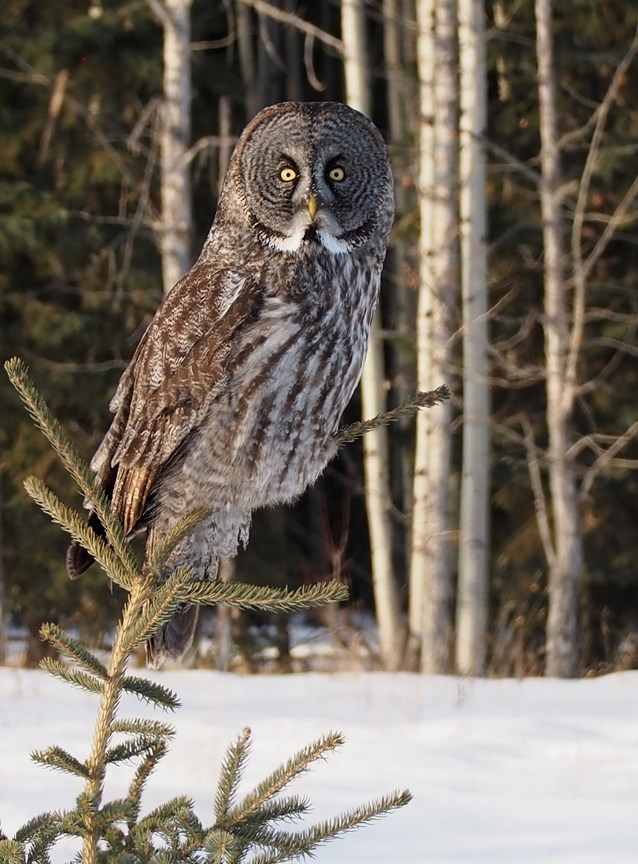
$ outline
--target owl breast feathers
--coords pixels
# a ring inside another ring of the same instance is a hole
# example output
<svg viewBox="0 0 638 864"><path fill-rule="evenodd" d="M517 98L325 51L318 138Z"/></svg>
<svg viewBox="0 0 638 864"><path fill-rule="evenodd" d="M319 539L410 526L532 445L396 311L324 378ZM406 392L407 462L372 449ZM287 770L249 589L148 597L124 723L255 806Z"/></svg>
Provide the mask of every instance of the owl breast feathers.
<svg viewBox="0 0 638 864"><path fill-rule="evenodd" d="M218 558L235 556L240 543L246 543L253 509L295 499L313 482L336 452L335 433L340 417L358 382L365 357L370 325L377 304L381 271L393 217L393 180L383 140L371 121L352 109L337 103L282 103L262 110L245 129L236 146L223 185L213 225L197 262L164 299L123 375L110 406L115 417L91 464L127 534L145 528L147 554L176 521L200 505L211 513L173 552L166 572L184 563L192 567L198 578L215 579ZM150 667L180 656L191 646L197 610L185 606L146 646ZM83 548L73 543L66 558L70 576L76 577L93 561Z"/></svg>

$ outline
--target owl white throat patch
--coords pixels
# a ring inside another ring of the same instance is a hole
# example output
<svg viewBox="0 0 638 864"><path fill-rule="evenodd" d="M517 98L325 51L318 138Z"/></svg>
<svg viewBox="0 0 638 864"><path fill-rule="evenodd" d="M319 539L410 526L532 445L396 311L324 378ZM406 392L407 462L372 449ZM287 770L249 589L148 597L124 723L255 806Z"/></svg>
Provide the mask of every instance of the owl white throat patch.
<svg viewBox="0 0 638 864"><path fill-rule="evenodd" d="M270 247L285 253L293 253L298 251L307 243L318 243L332 254L348 254L352 249L352 244L339 236L341 232L332 215L324 210L320 210L314 221L310 221L305 213L298 213L293 222L290 231L286 234L271 234L267 242Z"/></svg>

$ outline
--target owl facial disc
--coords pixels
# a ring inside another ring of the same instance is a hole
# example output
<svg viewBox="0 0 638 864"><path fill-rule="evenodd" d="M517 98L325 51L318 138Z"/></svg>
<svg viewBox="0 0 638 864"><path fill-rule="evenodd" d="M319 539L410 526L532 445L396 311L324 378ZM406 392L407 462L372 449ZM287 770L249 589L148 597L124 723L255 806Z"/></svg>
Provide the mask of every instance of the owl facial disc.
<svg viewBox="0 0 638 864"><path fill-rule="evenodd" d="M346 106L335 103L283 103L263 110L247 127L233 156L230 172L235 191L254 236L267 248L288 254L322 251L339 256L361 248L389 229L393 207L392 196L392 177L385 147L379 133L367 118Z"/></svg>

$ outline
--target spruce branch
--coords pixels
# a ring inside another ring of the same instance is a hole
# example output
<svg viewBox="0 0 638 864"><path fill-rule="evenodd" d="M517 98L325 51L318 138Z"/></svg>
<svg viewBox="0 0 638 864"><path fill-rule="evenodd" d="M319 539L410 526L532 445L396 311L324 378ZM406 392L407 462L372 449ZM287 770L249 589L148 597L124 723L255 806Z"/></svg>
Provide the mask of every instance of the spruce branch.
<svg viewBox="0 0 638 864"><path fill-rule="evenodd" d="M26 858L23 843L17 840L10 840L3 836L0 836L0 864L26 864Z"/></svg>
<svg viewBox="0 0 638 864"><path fill-rule="evenodd" d="M53 746L43 751L34 751L31 755L32 760L47 767L50 767L61 771L65 773L72 774L86 779L89 775L89 770L86 764L81 762L74 757L61 747Z"/></svg>
<svg viewBox="0 0 638 864"><path fill-rule="evenodd" d="M275 833L272 840L273 851L265 851L252 857L248 864L273 864L313 855L318 846L343 834L356 829L405 805L413 798L408 790L402 790L372 801L329 820L324 821L309 829L282 837ZM264 841L267 835L263 835Z"/></svg>
<svg viewBox="0 0 638 864"><path fill-rule="evenodd" d="M398 790L392 793L373 800L361 806L352 809L338 816L322 822L306 831L302 831L295 835L307 850L304 854L309 854L320 844L359 827L406 805L413 799L409 790Z"/></svg>
<svg viewBox="0 0 638 864"><path fill-rule="evenodd" d="M213 828L206 833L204 840L203 847L208 856L208 861L212 864L238 864L242 860L242 856L245 846L240 839L230 832L222 828Z"/></svg>
<svg viewBox="0 0 638 864"><path fill-rule="evenodd" d="M248 851L262 848L250 860L250 864L271 864L311 855L317 846L338 835L356 828L407 803L412 797L407 790L377 799L305 830L290 833L277 829L272 823L282 819L298 818L307 808L307 801L298 798L276 799L275 796L314 762L343 743L343 736L337 732L331 732L301 750L286 763L267 777L236 807L230 807L233 795L248 754L250 742L250 731L246 728L236 743L229 748L224 763L215 805L216 824L206 837L204 846L213 861L230 862L243 862Z"/></svg>
<svg viewBox="0 0 638 864"><path fill-rule="evenodd" d="M145 601L138 617L122 636L124 649L129 653L145 642L165 624L179 608L184 601L183 596L189 585L195 578L193 570L187 566L181 566L169 575L164 582L155 588Z"/></svg>
<svg viewBox="0 0 638 864"><path fill-rule="evenodd" d="M349 595L347 586L336 580L328 580L295 589L275 588L268 586L260 586L238 582L208 582L196 580L186 584L183 596L184 601L210 605L222 605L230 607L250 608L271 612L289 612L347 600Z"/></svg>
<svg viewBox="0 0 638 864"><path fill-rule="evenodd" d="M135 676L125 676L120 682L122 690L134 694L147 703L151 703L165 710L174 710L180 706L179 700L175 693L167 688L148 679Z"/></svg>
<svg viewBox="0 0 638 864"><path fill-rule="evenodd" d="M103 681L93 675L87 673L69 666L63 662L50 657L45 657L40 662L40 668L61 680L69 683L85 691L100 694L103 692Z"/></svg>
<svg viewBox="0 0 638 864"><path fill-rule="evenodd" d="M21 841L29 840L39 832L43 830L57 825L59 821L59 814L55 813L45 812L33 818L26 823L16 832L15 839Z"/></svg>
<svg viewBox="0 0 638 864"><path fill-rule="evenodd" d="M104 759L106 763L114 764L121 762L129 761L135 757L147 753L155 748L157 741L156 737L140 735L134 738L121 743L107 749L104 754Z"/></svg>
<svg viewBox="0 0 638 864"><path fill-rule="evenodd" d="M104 680L109 676L106 667L77 640L72 637L56 624L52 623L44 623L40 629L40 637L47 641L60 652L64 654L91 674Z"/></svg>
<svg viewBox="0 0 638 864"><path fill-rule="evenodd" d="M130 592L135 574L122 561L120 557L111 546L107 545L96 533L79 513L66 506L46 485L41 479L30 476L24 482L24 488L40 507L52 520L63 528L78 542L87 549L108 575L110 579ZM129 542L123 541L127 546Z"/></svg>
<svg viewBox="0 0 638 864"><path fill-rule="evenodd" d="M195 527L210 516L211 512L209 508L197 508L188 513L175 524L169 530L161 539L160 543L151 551L148 561L148 568L157 574L163 568L175 547L193 531Z"/></svg>
<svg viewBox="0 0 638 864"><path fill-rule="evenodd" d="M135 827L138 819L141 807L141 797L147 781L155 767L161 759L166 754L168 747L166 740L157 740L155 744L148 752L137 768L132 782L129 787L127 799L130 805L131 813L128 822L129 833L133 833Z"/></svg>
<svg viewBox="0 0 638 864"><path fill-rule="evenodd" d="M82 459L67 437L62 428L35 387L28 374L28 368L20 358L15 357L5 362L5 369L10 380L23 402L28 412L51 445L62 463L96 513L106 532L108 541L131 576L136 572L137 563L125 536L121 525L112 512L107 498L87 463Z"/></svg>
<svg viewBox="0 0 638 864"><path fill-rule="evenodd" d="M120 733L134 735L142 735L164 740L173 738L176 733L175 727L169 724L164 723L151 719L131 718L133 719L115 719L111 725L111 731L114 733Z"/></svg>
<svg viewBox="0 0 638 864"><path fill-rule="evenodd" d="M130 804L128 799L116 799L105 804L102 808L100 812L104 826L108 825L112 827L112 823L121 822L125 822L131 817ZM119 838L123 837L122 831L118 831ZM110 841L113 842L113 837Z"/></svg>
<svg viewBox="0 0 638 864"><path fill-rule="evenodd" d="M138 822L138 830L143 831L149 831L153 833L161 832L163 827L169 822L175 818L177 814L185 808L193 810L193 801L187 796L177 796L163 804L155 808Z"/></svg>
<svg viewBox="0 0 638 864"><path fill-rule="evenodd" d="M216 821L220 826L224 827L229 823L228 812L232 806L242 772L249 754L251 730L246 726L235 743L228 747L221 766L217 792L215 797L214 810Z"/></svg>
<svg viewBox="0 0 638 864"><path fill-rule="evenodd" d="M65 814L55 812L51 813L44 813L30 820L16 832L15 839L24 847L29 846L24 859L29 864L36 862L44 864L49 864L50 858L48 851L53 845L57 838L64 832L65 824ZM2 855L0 850L0 861L4 862Z"/></svg>
<svg viewBox="0 0 638 864"><path fill-rule="evenodd" d="M310 801L305 797L293 795L284 798L276 798L272 800L266 800L259 805L258 809L252 810L247 818L251 826L259 826L266 823L278 821L295 822L311 809Z"/></svg>
<svg viewBox="0 0 638 864"><path fill-rule="evenodd" d="M202 605L223 605L232 608L251 608L266 612L289 612L346 600L348 596L348 587L334 579L295 589L277 588L246 583L198 580L190 567L180 567L169 576L164 583L156 587L152 597L147 602L141 615L124 636L127 650L131 651L148 640L161 626L167 622L183 603L196 603Z"/></svg>
<svg viewBox="0 0 638 864"><path fill-rule="evenodd" d="M298 776L309 769L310 765L330 752L335 750L344 743L343 736L337 732L329 732L294 755L283 765L279 767L258 784L254 791L247 795L239 806L226 815L227 824L235 824L241 822L254 813L264 804L284 789Z"/></svg>
<svg viewBox="0 0 638 864"><path fill-rule="evenodd" d="M431 408L450 399L451 391L447 385L442 385L431 391L419 391L413 399L391 410L381 413L366 421L360 421L344 426L336 432L336 440L339 447L349 444L378 427L392 423L403 417L412 415L422 408Z"/></svg>

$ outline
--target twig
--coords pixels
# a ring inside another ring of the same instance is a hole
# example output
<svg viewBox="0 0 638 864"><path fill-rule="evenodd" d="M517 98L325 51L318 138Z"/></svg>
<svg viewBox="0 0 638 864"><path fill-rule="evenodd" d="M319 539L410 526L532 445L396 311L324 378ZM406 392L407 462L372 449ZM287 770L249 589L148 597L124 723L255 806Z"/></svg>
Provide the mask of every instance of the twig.
<svg viewBox="0 0 638 864"><path fill-rule="evenodd" d="M431 391L419 391L413 399L389 411L383 412L368 420L358 422L344 426L336 434L336 439L339 447L353 442L367 433L380 426L387 425L403 416L416 413L419 408L431 408L446 401L451 397L451 393L447 385L442 385Z"/></svg>
<svg viewBox="0 0 638 864"><path fill-rule="evenodd" d="M621 460L617 459L616 454L620 452L626 445L635 439L638 432L638 420L628 428L604 451L600 454L592 465L587 471L582 483L582 491L585 495L589 494L594 481L599 473L606 468L616 465L617 467ZM630 467L635 468L638 463L636 460L622 460L624 467Z"/></svg>
<svg viewBox="0 0 638 864"><path fill-rule="evenodd" d="M571 405L576 389L577 367L584 333L587 278L638 194L638 176L634 181L617 207L592 252L585 259L582 246L583 232L586 216L586 206L599 156L604 132L609 113L626 78L626 74L638 51L638 28L628 52L616 69L604 98L594 113L595 122L589 149L581 178L573 219L571 238L574 296L572 307L573 322L569 339L569 346L565 369L565 376L567 391L567 400Z"/></svg>
<svg viewBox="0 0 638 864"><path fill-rule="evenodd" d="M274 5L263 0L239 0L243 4L253 8L258 14L266 16L278 22L292 26L308 36L313 37L335 51L338 56L342 56L344 52L342 40L335 37L297 15L293 13L281 10Z"/></svg>
<svg viewBox="0 0 638 864"><path fill-rule="evenodd" d="M546 497L543 487L539 463L537 456L533 430L527 415L523 414L520 419L524 432L524 441L527 457L529 473L533 494L537 525L547 563L551 568L555 565L556 553L552 537Z"/></svg>

